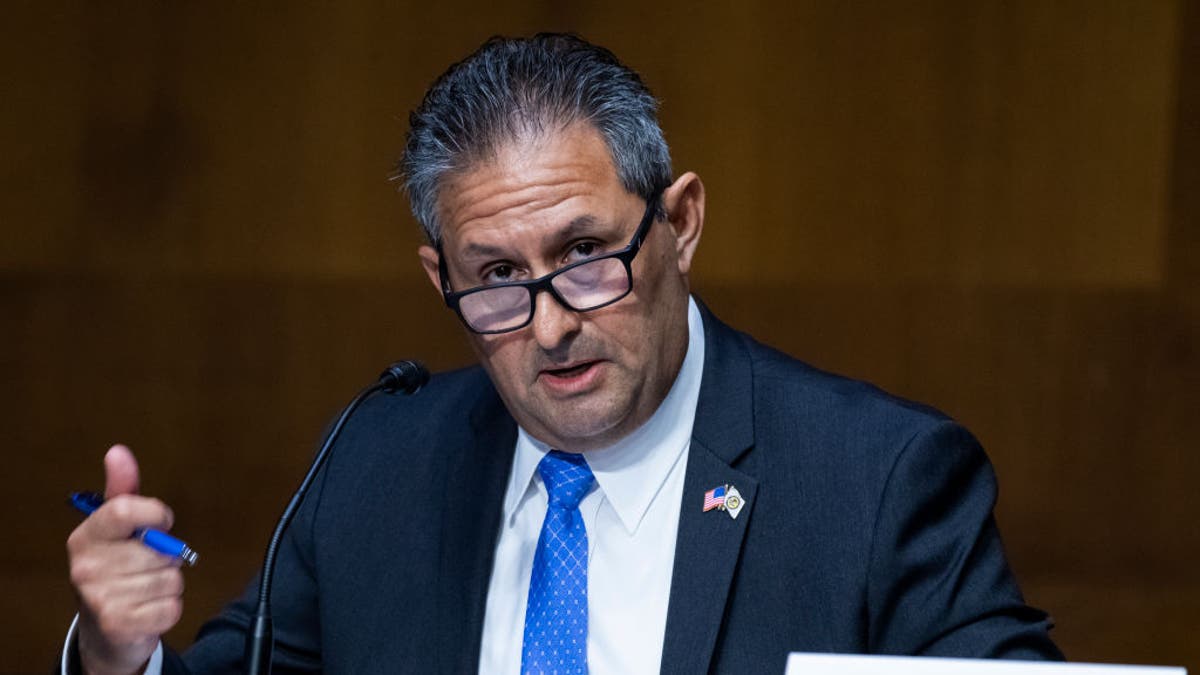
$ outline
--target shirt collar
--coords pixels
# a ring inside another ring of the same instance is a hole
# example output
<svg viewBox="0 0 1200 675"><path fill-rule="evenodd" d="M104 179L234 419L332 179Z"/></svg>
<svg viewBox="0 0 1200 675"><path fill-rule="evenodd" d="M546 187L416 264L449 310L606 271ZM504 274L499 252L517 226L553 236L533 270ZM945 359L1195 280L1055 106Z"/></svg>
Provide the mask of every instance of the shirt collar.
<svg viewBox="0 0 1200 675"><path fill-rule="evenodd" d="M633 533L684 450L690 442L703 371L705 343L702 317L693 298L688 297L688 344L685 358L668 394L648 421L629 435L611 446L587 452L585 456L601 490L629 533ZM532 493L537 465L551 448L519 427L513 466L504 506L504 522L509 523L518 509Z"/></svg>

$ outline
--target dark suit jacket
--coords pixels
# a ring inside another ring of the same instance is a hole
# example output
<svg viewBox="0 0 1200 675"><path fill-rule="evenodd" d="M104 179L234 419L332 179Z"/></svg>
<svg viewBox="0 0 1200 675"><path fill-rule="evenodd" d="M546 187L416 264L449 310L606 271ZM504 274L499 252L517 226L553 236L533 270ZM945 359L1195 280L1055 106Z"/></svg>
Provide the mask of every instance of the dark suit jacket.
<svg viewBox="0 0 1200 675"><path fill-rule="evenodd" d="M1049 639L1046 614L1026 606L1008 569L992 514L997 484L985 454L970 433L937 411L894 398L871 386L818 371L730 329L705 311L706 362L686 474L662 661L662 673L782 673L788 651L847 652L1040 659L1062 657ZM274 591L276 672L311 669L334 673L413 672L468 673L477 671L486 595L517 426L481 368L436 376L417 397L375 396L356 413L283 544ZM249 592L203 628L195 645L182 657L168 652L166 672L236 672L255 583ZM705 491L724 483L736 486L746 500L738 519L701 508Z"/></svg>

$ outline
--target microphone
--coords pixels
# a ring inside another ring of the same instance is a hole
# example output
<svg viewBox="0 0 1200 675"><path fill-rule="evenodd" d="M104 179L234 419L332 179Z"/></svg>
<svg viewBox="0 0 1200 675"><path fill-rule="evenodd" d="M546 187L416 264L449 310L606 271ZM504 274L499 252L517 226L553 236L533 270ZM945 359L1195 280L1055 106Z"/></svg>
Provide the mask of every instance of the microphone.
<svg viewBox="0 0 1200 675"><path fill-rule="evenodd" d="M428 382L430 375L427 369L420 362L406 360L397 362L392 364L380 374L378 384L384 392L393 393L399 390L408 395L414 394Z"/></svg>
<svg viewBox="0 0 1200 675"><path fill-rule="evenodd" d="M273 577L278 548L284 534L319 471L327 459L346 422L359 405L376 392L414 394L429 381L430 374L423 365L415 361L400 361L390 365L380 375L378 381L359 392L342 411L328 433L302 481L285 508L273 533L265 553L255 614L246 637L245 658L247 675L270 674L273 649L273 631L270 602Z"/></svg>

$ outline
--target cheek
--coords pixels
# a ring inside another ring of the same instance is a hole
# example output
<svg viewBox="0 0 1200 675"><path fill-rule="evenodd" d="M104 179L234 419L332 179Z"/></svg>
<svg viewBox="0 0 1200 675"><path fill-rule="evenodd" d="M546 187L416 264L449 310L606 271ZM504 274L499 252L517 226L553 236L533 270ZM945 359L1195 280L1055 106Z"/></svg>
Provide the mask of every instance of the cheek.
<svg viewBox="0 0 1200 675"><path fill-rule="evenodd" d="M634 373L643 372L652 356L648 347L653 341L650 336L659 329L656 324L657 314L653 309L655 305L644 296L637 296L637 302L626 305L620 304L613 307L614 311L596 322L597 331L610 346L610 351L623 366Z"/></svg>
<svg viewBox="0 0 1200 675"><path fill-rule="evenodd" d="M520 332L491 336L471 335L471 344L479 360L493 377L494 382L517 385L522 388L525 379L522 375L524 368L523 343L518 339Z"/></svg>
<svg viewBox="0 0 1200 675"><path fill-rule="evenodd" d="M646 247L634 264L634 291L644 302L656 307L665 294L670 293L672 283L678 279L678 257L674 249L674 240L660 230L651 246Z"/></svg>

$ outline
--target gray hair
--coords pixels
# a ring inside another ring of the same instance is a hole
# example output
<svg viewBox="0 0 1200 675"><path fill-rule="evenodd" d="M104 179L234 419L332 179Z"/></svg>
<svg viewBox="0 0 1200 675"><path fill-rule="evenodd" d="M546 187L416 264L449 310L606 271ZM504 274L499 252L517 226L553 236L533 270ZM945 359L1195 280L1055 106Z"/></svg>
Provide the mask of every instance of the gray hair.
<svg viewBox="0 0 1200 675"><path fill-rule="evenodd" d="M419 107L411 113L405 151L397 172L410 198L412 210L430 243L439 243L441 230L436 211L440 184L446 174L467 170L479 161L493 158L505 145L530 134L562 129L575 122L589 122L604 138L623 188L648 200L671 183L671 157L656 116L658 103L636 72L621 63L610 50L589 43L576 35L543 33L530 38L491 38L464 60L453 65L432 84Z"/></svg>

